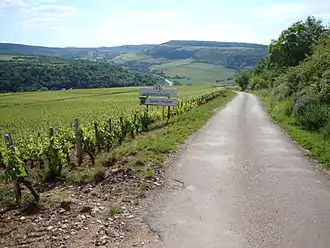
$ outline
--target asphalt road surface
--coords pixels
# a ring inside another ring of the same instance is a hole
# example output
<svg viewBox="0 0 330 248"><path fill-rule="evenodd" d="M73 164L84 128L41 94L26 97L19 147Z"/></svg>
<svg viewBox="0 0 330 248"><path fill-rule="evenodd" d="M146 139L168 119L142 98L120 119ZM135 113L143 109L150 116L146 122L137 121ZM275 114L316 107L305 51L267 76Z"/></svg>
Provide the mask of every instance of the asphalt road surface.
<svg viewBox="0 0 330 248"><path fill-rule="evenodd" d="M151 197L145 216L152 230L159 235L158 242L153 243L149 247L174 248L269 248L275 247L286 248L330 248L330 179L323 173L316 169L316 165L304 156L303 151L276 127L270 120L255 96L243 93L239 93L224 109L218 111L208 124L193 136L175 161L169 172L169 186Z"/></svg>

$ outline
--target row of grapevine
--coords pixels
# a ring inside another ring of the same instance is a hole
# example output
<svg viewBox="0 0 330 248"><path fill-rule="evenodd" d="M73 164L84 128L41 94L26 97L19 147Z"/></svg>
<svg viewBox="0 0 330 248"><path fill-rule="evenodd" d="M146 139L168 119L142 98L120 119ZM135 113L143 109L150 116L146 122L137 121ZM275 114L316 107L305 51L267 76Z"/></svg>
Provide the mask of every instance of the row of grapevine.
<svg viewBox="0 0 330 248"><path fill-rule="evenodd" d="M8 137L7 142L0 144L0 178L15 182L26 182L22 179L28 176L28 168L38 167L42 168L47 165L49 180L61 176L63 166L71 166L69 167L81 166L84 162L95 164L95 156L99 153L110 150L123 142L125 138L133 138L140 133L148 131L150 125L158 120L164 119L164 113L163 108L153 107L147 112L136 112L129 116L105 120L101 122L96 122L83 126L79 126L79 120L75 118L73 130L50 127L48 137L40 135L36 137L31 136L23 138L17 138L13 144L10 134L5 135ZM206 103L223 94L223 91L214 91L197 97L180 101L176 106L170 108L169 116L175 116Z"/></svg>

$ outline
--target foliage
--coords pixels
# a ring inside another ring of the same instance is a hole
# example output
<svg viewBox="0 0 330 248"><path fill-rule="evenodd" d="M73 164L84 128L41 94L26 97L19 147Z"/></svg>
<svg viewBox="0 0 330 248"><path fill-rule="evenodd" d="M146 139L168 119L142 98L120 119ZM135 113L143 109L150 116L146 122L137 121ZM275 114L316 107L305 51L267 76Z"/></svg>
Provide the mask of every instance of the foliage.
<svg viewBox="0 0 330 248"><path fill-rule="evenodd" d="M265 88L267 88L267 81L263 78L260 76L253 76L249 79L248 84L248 88L251 90L259 90Z"/></svg>
<svg viewBox="0 0 330 248"><path fill-rule="evenodd" d="M327 124L330 117L330 35L329 28L322 25L322 22L317 20L313 17L308 17L306 21L301 21L293 24L288 29L284 30L278 39L273 41L269 47L270 55L258 63L255 68L247 72L243 71L238 74L237 81L243 90L248 82L248 89L257 90L271 88L272 95L276 97L277 101L285 102L287 106L286 110L283 114L289 116L293 115L296 124L302 128L310 131L327 133Z"/></svg>
<svg viewBox="0 0 330 248"><path fill-rule="evenodd" d="M4 61L0 62L0 92L15 92L26 91L49 90L74 89L83 88L101 88L146 85L155 85L160 79L147 73L136 72L117 66L107 63L78 60L67 60L55 58L39 57L32 59Z"/></svg>
<svg viewBox="0 0 330 248"><path fill-rule="evenodd" d="M315 104L311 104L307 105L303 111L297 113L299 113L300 114L296 114L296 118L299 125L308 130L315 131L317 131L326 126L327 123L330 119L330 106L318 104L317 103Z"/></svg>
<svg viewBox="0 0 330 248"><path fill-rule="evenodd" d="M12 181L14 181L22 177L26 177L27 176L27 172L19 152L17 149L13 148L14 149L2 149L2 154L3 160L5 167L5 175L4 173L5 179Z"/></svg>
<svg viewBox="0 0 330 248"><path fill-rule="evenodd" d="M293 24L287 29L282 32L279 38L271 43L269 47L270 56L269 56L271 64L277 67L281 67L296 66L307 57L311 55L312 50L312 46L319 40L327 35L327 29L322 25L321 21L317 20L313 17L308 17L306 21L304 22L301 21Z"/></svg>
<svg viewBox="0 0 330 248"><path fill-rule="evenodd" d="M324 137L326 140L330 140L330 120L328 120L326 125L322 128L321 132Z"/></svg>
<svg viewBox="0 0 330 248"><path fill-rule="evenodd" d="M312 17L308 17L306 21L301 21L293 24L288 29L284 30L277 40L272 41L269 47L270 55L263 59L250 71L249 84L248 88L252 90L259 90L258 94L260 94L271 115L292 137L298 143L308 150L310 155L328 166L330 166L330 89L330 34L329 27L324 26L321 22Z"/></svg>
<svg viewBox="0 0 330 248"><path fill-rule="evenodd" d="M242 70L244 71L239 71L236 75L234 79L236 84L240 86L242 90L246 90L249 84L250 76L250 75L249 71Z"/></svg>
<svg viewBox="0 0 330 248"><path fill-rule="evenodd" d="M111 216L119 215L123 214L124 210L123 212L123 209L119 206L112 205L114 206L110 206L106 208L106 212Z"/></svg>

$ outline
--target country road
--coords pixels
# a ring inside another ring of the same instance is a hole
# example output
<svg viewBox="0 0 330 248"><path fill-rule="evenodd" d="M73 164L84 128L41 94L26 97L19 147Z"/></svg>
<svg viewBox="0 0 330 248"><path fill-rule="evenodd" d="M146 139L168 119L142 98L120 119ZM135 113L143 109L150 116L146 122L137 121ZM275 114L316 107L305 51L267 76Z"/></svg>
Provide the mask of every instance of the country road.
<svg viewBox="0 0 330 248"><path fill-rule="evenodd" d="M147 246L151 248L271 248L330 248L330 182L328 177L317 169L309 159L305 158L302 150L296 145L272 123L255 96L243 93L239 93L224 109L218 111L206 125L189 140L170 167L167 187L151 195L146 203L147 209L142 213L153 231L159 235L158 241Z"/></svg>

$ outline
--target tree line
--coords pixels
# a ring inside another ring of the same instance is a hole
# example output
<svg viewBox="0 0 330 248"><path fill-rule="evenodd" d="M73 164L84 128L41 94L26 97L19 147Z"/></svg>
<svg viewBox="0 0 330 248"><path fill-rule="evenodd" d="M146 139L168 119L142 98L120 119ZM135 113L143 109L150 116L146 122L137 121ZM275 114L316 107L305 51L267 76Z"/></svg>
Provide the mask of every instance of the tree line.
<svg viewBox="0 0 330 248"><path fill-rule="evenodd" d="M264 90L269 92L269 98L274 102L280 102L284 105L284 114L293 117L297 125L306 130L323 133L326 139L330 139L330 32L329 27L325 26L322 22L311 16L304 21L295 22L287 29L282 32L278 39L272 41L268 48L269 50L269 55L259 61L257 65L250 70L242 70L236 75L235 80L242 90Z"/></svg>
<svg viewBox="0 0 330 248"><path fill-rule="evenodd" d="M86 88L96 88L119 87L145 85L154 85L160 79L148 73L138 72L110 64L111 63L95 62L84 60L78 60L44 57L32 57L28 59L20 59L5 61L0 61L0 92L15 92L28 91L51 90Z"/></svg>

